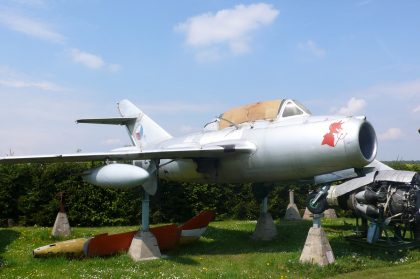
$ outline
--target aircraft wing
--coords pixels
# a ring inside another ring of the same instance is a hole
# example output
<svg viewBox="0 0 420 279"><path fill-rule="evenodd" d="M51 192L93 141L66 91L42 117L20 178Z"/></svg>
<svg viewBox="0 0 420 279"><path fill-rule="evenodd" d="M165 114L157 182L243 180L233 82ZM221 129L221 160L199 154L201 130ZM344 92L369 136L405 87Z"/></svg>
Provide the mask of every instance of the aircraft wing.
<svg viewBox="0 0 420 279"><path fill-rule="evenodd" d="M0 157L0 164L33 163L75 162L96 161L104 161L108 160L112 161L135 160L160 159L207 158L218 158L231 155L232 154L251 153L256 150L256 146L252 143L244 141L235 143L229 142L214 143L196 147L178 147L157 149L153 149L142 151L126 150L128 151L117 151L90 153L56 154L27 156L14 156Z"/></svg>

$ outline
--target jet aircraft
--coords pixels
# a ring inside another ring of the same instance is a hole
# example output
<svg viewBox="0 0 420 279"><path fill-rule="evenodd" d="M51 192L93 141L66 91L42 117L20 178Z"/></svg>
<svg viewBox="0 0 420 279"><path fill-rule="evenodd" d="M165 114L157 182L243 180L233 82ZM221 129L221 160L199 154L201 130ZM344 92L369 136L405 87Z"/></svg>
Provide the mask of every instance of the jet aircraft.
<svg viewBox="0 0 420 279"><path fill-rule="evenodd" d="M324 187L309 196L307 206L313 213L320 213L330 206L339 206L355 210L361 217L376 223L387 218L387 224L394 222L406 223L411 227L413 223L420 239L420 179L418 173L394 171L376 160L377 144L375 130L364 116L313 116L310 111L297 101L290 99L283 99L255 103L234 108L223 113L205 125L203 131L179 137L173 137L143 112L128 100L123 100L118 103L120 117L81 119L76 123L83 123L113 125L124 125L128 131L132 145L107 152L1 157L0 163L22 163L30 162L41 163L58 162L105 161L105 165L87 171L82 175L86 181L99 186L124 187L142 185L145 191L142 214L142 230L148 230L148 195L154 195L157 189L159 179L175 181L222 183L253 183L257 184L293 181L311 181ZM332 181L349 180L342 185L330 187ZM117 162L131 160L131 164ZM390 190L398 194L398 199Z"/></svg>
<svg viewBox="0 0 420 279"><path fill-rule="evenodd" d="M108 152L43 155L37 156L13 156L0 158L0 163L41 162L39 163L103 160L108 162L134 160L134 165L116 163L94 169L84 174L85 180L101 186L130 186L141 185L153 179L158 174L153 171L158 168L160 179L179 181L242 183L271 182L306 179L313 179L315 176L349 168L361 168L373 161L376 155L377 145L375 132L371 124L363 117L323 116L312 116L309 110L296 101L288 99L255 103L232 109L222 114L204 127L204 131L180 137L173 137L128 100L117 103L121 118L81 119L76 123L87 123L117 125L126 125L133 145ZM152 195L156 189L145 187Z"/></svg>

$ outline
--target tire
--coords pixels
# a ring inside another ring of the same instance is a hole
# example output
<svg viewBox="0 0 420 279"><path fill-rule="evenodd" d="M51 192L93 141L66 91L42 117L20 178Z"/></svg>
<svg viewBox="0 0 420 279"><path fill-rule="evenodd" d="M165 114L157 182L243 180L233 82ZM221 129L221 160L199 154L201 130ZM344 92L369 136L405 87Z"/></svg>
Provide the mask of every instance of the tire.
<svg viewBox="0 0 420 279"><path fill-rule="evenodd" d="M307 198L306 203L308 210L314 214L320 214L324 212L328 207L327 201L325 197L321 197L316 204L313 205L312 202L314 200L318 193L317 192L313 192L309 194Z"/></svg>

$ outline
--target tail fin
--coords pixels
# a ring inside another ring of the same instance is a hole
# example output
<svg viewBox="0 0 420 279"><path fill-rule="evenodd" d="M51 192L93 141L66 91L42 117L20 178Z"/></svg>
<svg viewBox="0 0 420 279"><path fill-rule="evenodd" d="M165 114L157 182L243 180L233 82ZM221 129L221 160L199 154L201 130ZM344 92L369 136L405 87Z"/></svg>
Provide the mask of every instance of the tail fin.
<svg viewBox="0 0 420 279"><path fill-rule="evenodd" d="M127 118L136 118L136 120L126 124L127 128L132 141L135 145L142 148L146 146L151 144L155 144L160 142L171 138L172 136L145 114L141 110L128 100L123 100L118 103L118 109L122 117Z"/></svg>

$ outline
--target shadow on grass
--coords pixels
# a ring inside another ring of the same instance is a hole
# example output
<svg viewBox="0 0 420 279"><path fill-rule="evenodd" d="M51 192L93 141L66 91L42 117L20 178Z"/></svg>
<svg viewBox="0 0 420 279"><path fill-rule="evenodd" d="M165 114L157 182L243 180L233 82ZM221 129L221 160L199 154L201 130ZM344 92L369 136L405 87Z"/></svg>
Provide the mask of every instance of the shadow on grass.
<svg viewBox="0 0 420 279"><path fill-rule="evenodd" d="M356 228L357 227L353 224L345 222L342 224L327 224L323 227L327 235L334 235L335 233L336 237L329 237L329 241L334 253L337 258L352 255L356 257L367 257L371 259L375 259L383 261L395 262L408 254L408 250L403 248L401 249L396 249L386 245L382 247L377 246L370 244L365 240L357 244L346 239L344 235L353 236Z"/></svg>
<svg viewBox="0 0 420 279"><path fill-rule="evenodd" d="M293 253L300 253L304 246L309 228L313 225L311 221L281 221L281 224L277 224L278 235L273 241L255 241L251 239L252 231L241 229L231 229L221 228L210 225L201 241L178 249L168 253L168 260L190 265L194 265L199 263L188 257L193 256L220 255L227 255L269 253L276 253L280 252ZM379 260L392 262L397 260L408 253L405 250L389 252L367 245L363 248L355 245L344 238L344 233L348 234L352 232L355 227L351 224L345 223L341 224L325 224L324 229L329 236L329 240L336 258L344 257L354 255L357 257L366 257Z"/></svg>
<svg viewBox="0 0 420 279"><path fill-rule="evenodd" d="M210 225L207 230L202 240L188 246L181 247L175 251L171 252L167 255L181 257L195 255L228 255L254 253L296 252L303 248L309 227L311 226L311 222L288 222L282 221L281 225L277 225L278 236L273 241L256 241L251 239L252 231L240 229L230 229L214 227Z"/></svg>
<svg viewBox="0 0 420 279"><path fill-rule="evenodd" d="M2 268L4 264L4 259L2 256L2 255L6 250L7 246L15 240L20 236L20 233L16 231L8 229L1 229L0 232L0 268Z"/></svg>

